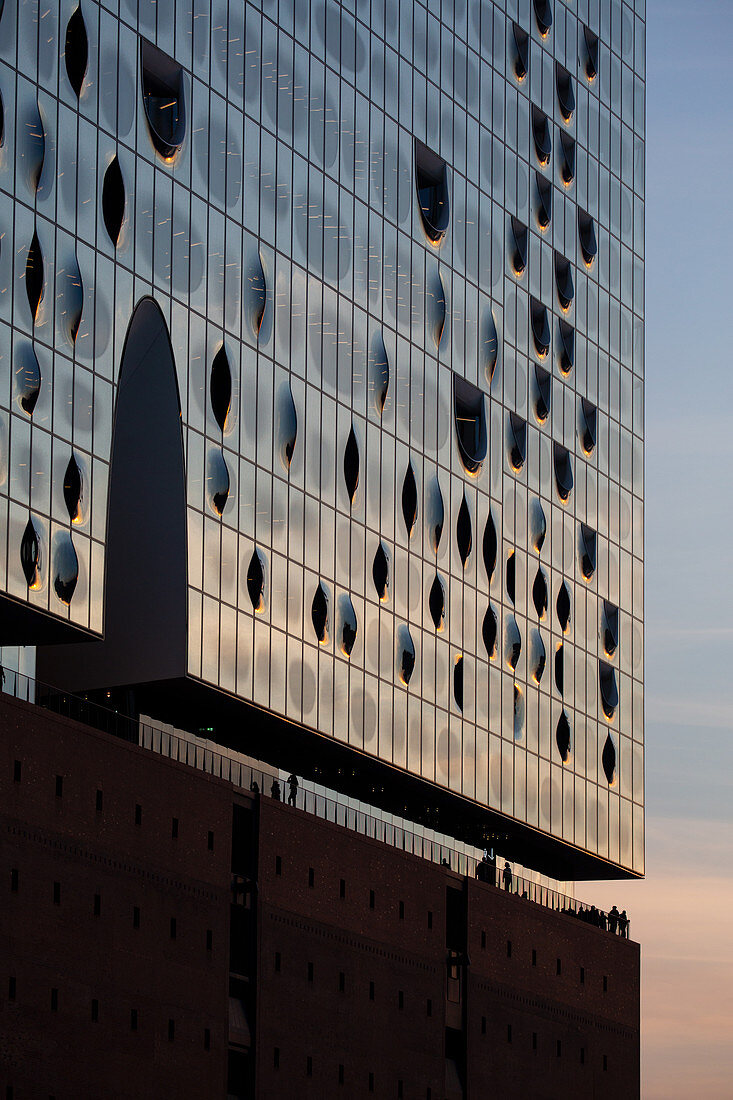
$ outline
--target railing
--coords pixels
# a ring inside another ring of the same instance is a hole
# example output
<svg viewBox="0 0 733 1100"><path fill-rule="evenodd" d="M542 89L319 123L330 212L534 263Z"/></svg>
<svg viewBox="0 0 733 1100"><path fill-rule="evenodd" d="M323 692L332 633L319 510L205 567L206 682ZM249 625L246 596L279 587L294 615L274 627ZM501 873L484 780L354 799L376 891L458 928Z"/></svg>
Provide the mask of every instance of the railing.
<svg viewBox="0 0 733 1100"><path fill-rule="evenodd" d="M287 800L311 814L399 849L448 867L462 875L474 877L489 885L518 895L534 903L571 915L599 927L629 937L630 921L618 923L606 913L548 885L515 873L501 866L502 860L482 860L477 851L416 824L386 813L377 816L356 800L331 792L327 794L304 781ZM147 719L136 720L83 698L50 686L19 672L4 670L1 691L100 730L227 781L246 791L256 790L264 797L273 797L273 784L277 783L280 798L288 786L284 771L262 764L251 762L236 753L227 754L214 750L194 735L182 736Z"/></svg>

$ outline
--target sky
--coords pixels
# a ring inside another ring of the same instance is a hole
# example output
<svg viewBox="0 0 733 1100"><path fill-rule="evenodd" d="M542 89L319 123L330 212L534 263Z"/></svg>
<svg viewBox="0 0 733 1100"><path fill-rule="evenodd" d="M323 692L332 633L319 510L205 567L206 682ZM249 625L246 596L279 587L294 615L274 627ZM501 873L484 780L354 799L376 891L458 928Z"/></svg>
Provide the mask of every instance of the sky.
<svg viewBox="0 0 733 1100"><path fill-rule="evenodd" d="M644 1100L730 1100L733 1096L733 593L733 345L725 329L733 325L733 212L728 209L733 181L733 131L731 93L733 0L647 0L646 358L646 542L645 546L646 878L642 883L578 884L578 897L629 910L633 937L642 943L642 1072Z"/></svg>

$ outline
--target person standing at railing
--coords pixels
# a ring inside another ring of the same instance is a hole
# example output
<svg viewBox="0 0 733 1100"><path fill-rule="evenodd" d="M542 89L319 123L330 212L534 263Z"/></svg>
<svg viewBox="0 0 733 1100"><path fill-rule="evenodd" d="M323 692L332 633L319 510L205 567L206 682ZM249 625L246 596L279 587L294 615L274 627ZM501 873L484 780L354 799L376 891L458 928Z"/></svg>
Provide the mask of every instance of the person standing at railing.
<svg viewBox="0 0 733 1100"><path fill-rule="evenodd" d="M281 790L279 780L276 778L274 778L271 785L271 796L274 800L279 802L281 799Z"/></svg>
<svg viewBox="0 0 733 1100"><path fill-rule="evenodd" d="M618 925L619 935L624 938L628 938L628 933L629 921L627 915L626 910L622 910L618 919Z"/></svg>
<svg viewBox="0 0 733 1100"><path fill-rule="evenodd" d="M608 929L611 933L615 934L619 925L619 922L621 915L614 904L608 915Z"/></svg>
<svg viewBox="0 0 733 1100"><path fill-rule="evenodd" d="M512 870L508 861L505 861L505 864L502 875L503 885L504 889L511 892L512 888Z"/></svg>
<svg viewBox="0 0 733 1100"><path fill-rule="evenodd" d="M297 802L298 782L298 778L293 772L288 778L287 782L289 787L288 804L295 807Z"/></svg>

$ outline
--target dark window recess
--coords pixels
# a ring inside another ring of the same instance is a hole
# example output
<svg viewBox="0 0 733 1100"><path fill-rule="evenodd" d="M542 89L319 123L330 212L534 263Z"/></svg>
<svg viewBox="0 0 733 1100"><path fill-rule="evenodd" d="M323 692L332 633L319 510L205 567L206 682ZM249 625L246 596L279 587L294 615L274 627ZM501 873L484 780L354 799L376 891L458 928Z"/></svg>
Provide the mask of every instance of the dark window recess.
<svg viewBox="0 0 733 1100"><path fill-rule="evenodd" d="M232 373L227 353L223 344L213 358L210 374L210 400L213 413L220 430L224 431L231 405L232 389Z"/></svg>
<svg viewBox="0 0 733 1100"><path fill-rule="evenodd" d="M604 1054L603 1057L603 1071L607 1071L608 1067L608 1058L606 1054Z"/></svg>
<svg viewBox="0 0 733 1100"><path fill-rule="evenodd" d="M26 291L32 318L35 323L40 304L44 294L44 260L37 232L34 232L27 258L25 275Z"/></svg>
<svg viewBox="0 0 733 1100"><path fill-rule="evenodd" d="M95 917L101 916L101 896L98 892L94 895L93 908L93 913Z"/></svg>
<svg viewBox="0 0 733 1100"><path fill-rule="evenodd" d="M572 78L568 70L558 62L556 62L556 84L558 101L561 113L563 118L566 122L570 122L576 106Z"/></svg>
<svg viewBox="0 0 733 1100"><path fill-rule="evenodd" d="M368 1075L368 1092L374 1092L374 1086L375 1082L374 1073L370 1071Z"/></svg>
<svg viewBox="0 0 733 1100"><path fill-rule="evenodd" d="M401 989L398 992L398 1009L403 1011L404 1007L404 993Z"/></svg>
<svg viewBox="0 0 733 1100"><path fill-rule="evenodd" d="M13 1002L16 998L17 988L17 982L15 976L10 976L8 984L8 999Z"/></svg>
<svg viewBox="0 0 733 1100"><path fill-rule="evenodd" d="M96 792L96 812L100 814L103 810L103 792L99 788Z"/></svg>
<svg viewBox="0 0 733 1100"><path fill-rule="evenodd" d="M547 523L545 513L541 503L539 499L535 498L530 503L529 515L532 544L535 550L539 553L544 545L547 529Z"/></svg>
<svg viewBox="0 0 733 1100"><path fill-rule="evenodd" d="M487 437L484 395L477 387L454 373L453 378L454 418L457 439L461 460L467 472L473 475L478 473L486 456L487 448Z"/></svg>
<svg viewBox="0 0 733 1100"><path fill-rule="evenodd" d="M511 551L507 557L506 572L506 590L510 600L514 604L516 593L516 559L515 552Z"/></svg>
<svg viewBox="0 0 733 1100"><path fill-rule="evenodd" d="M16 358L16 369L15 376L19 403L22 409L28 416L32 415L40 393L41 383L41 375L37 357L31 344L27 343L20 346Z"/></svg>
<svg viewBox="0 0 733 1100"><path fill-rule="evenodd" d="M315 877L314 868L310 867L308 874L308 884L309 888L314 888Z"/></svg>
<svg viewBox="0 0 733 1100"><path fill-rule="evenodd" d="M572 273L572 268L569 260L564 257L556 250L554 254L554 260L555 278L558 297L562 310L567 311L570 307L574 297L574 287Z"/></svg>
<svg viewBox="0 0 733 1100"><path fill-rule="evenodd" d="M12 868L10 872L10 878L11 892L18 892L19 886L19 870L16 868Z"/></svg>
<svg viewBox="0 0 733 1100"><path fill-rule="evenodd" d="M98 1022L99 1016L99 1003L98 999L92 999L91 1006L91 1018L92 1022Z"/></svg>
<svg viewBox="0 0 733 1100"><path fill-rule="evenodd" d="M613 656L618 646L619 634L619 616L618 607L609 601L604 599L603 604L603 643L605 651L609 656Z"/></svg>
<svg viewBox="0 0 733 1100"><path fill-rule="evenodd" d="M442 582L436 573L429 595L429 608L431 617L435 627L436 631L440 631L444 628L445 606L445 594Z"/></svg>
<svg viewBox="0 0 733 1100"><path fill-rule="evenodd" d="M253 608L257 612L263 611L265 604L264 596L265 580L265 568L262 556L259 550L255 548L249 563L246 580L249 598Z"/></svg>
<svg viewBox="0 0 733 1100"><path fill-rule="evenodd" d="M449 224L449 199L446 162L420 141L415 138L415 171L416 187L423 227L430 241L437 245L442 239Z"/></svg>
<svg viewBox="0 0 733 1100"><path fill-rule="evenodd" d="M497 640L498 628L497 618L493 609L490 604L484 616L482 627L482 637L485 648L490 659L495 657Z"/></svg>
<svg viewBox="0 0 733 1100"><path fill-rule="evenodd" d="M608 978L604 974L603 979L603 991L605 994L608 990Z"/></svg>
<svg viewBox="0 0 733 1100"><path fill-rule="evenodd" d="M609 786L614 786L616 779L616 772L617 760L616 749L612 738L609 731L602 753L602 766Z"/></svg>
<svg viewBox="0 0 733 1100"><path fill-rule="evenodd" d="M535 174L537 193L537 221L541 229L547 229L551 223L553 210L553 187L551 181L543 176L538 170Z"/></svg>
<svg viewBox="0 0 733 1100"><path fill-rule="evenodd" d="M207 1052L211 1047L211 1032L209 1028L204 1028L204 1048Z"/></svg>
<svg viewBox="0 0 733 1100"><path fill-rule="evenodd" d="M534 0L534 6L535 16L538 28L542 37L546 37L550 30L552 25L552 9L550 0Z"/></svg>
<svg viewBox="0 0 733 1100"><path fill-rule="evenodd" d="M172 1043L175 1039L175 1021L172 1019L168 1019L168 1041Z"/></svg>
<svg viewBox="0 0 733 1100"><path fill-rule="evenodd" d="M596 444L597 428L597 410L595 406L585 398L581 398L581 415L580 419L581 439L581 443L586 454L590 455L593 451Z"/></svg>
<svg viewBox="0 0 733 1100"><path fill-rule="evenodd" d="M601 699L603 711L605 715L609 720L613 718L614 713L618 705L618 693L616 681L615 669L611 665L601 659L599 662L599 680Z"/></svg>
<svg viewBox="0 0 733 1100"><path fill-rule="evenodd" d="M521 82L526 78L528 71L530 50L528 33L515 22L513 25L514 50L515 54L514 61L514 70L517 80Z"/></svg>
<svg viewBox="0 0 733 1100"><path fill-rule="evenodd" d="M116 155L110 162L105 172L102 191L102 211L105 227L113 245L117 246L124 218L126 198L124 182L118 158Z"/></svg>
<svg viewBox="0 0 733 1100"><path fill-rule="evenodd" d="M274 969L277 974L281 971L281 953L276 951L274 959Z"/></svg>
<svg viewBox="0 0 733 1100"><path fill-rule="evenodd" d="M175 917L170 917L170 939L176 939L177 935L177 921Z"/></svg>
<svg viewBox="0 0 733 1100"><path fill-rule="evenodd" d="M427 918L427 925L429 930L432 930L433 924L433 915L432 911L428 911Z"/></svg>
<svg viewBox="0 0 733 1100"><path fill-rule="evenodd" d="M571 752L571 736L570 725L565 711L563 710L558 721L556 732L556 744L561 758L564 764L569 760Z"/></svg>
<svg viewBox="0 0 733 1100"><path fill-rule="evenodd" d="M598 73L599 61L599 40L595 33L590 30L587 26L583 26L586 51L585 70L587 79L592 82L596 77Z"/></svg>
<svg viewBox="0 0 733 1100"><path fill-rule="evenodd" d="M526 456L526 422L514 412L509 412L509 451L511 464L515 471L519 471L523 467Z"/></svg>
<svg viewBox="0 0 733 1100"><path fill-rule="evenodd" d="M570 598L569 592L564 581L561 585L556 603L556 609L559 623L563 632L566 632L569 626L571 609Z"/></svg>
<svg viewBox="0 0 733 1100"><path fill-rule="evenodd" d="M312 1056L308 1055L306 1059L306 1075L311 1078L313 1074L313 1063Z"/></svg>
<svg viewBox="0 0 733 1100"><path fill-rule="evenodd" d="M375 907L375 894L374 890L370 890L369 899L369 908L373 910Z"/></svg>
<svg viewBox="0 0 733 1100"><path fill-rule="evenodd" d="M404 921L405 915L405 908L404 901L400 901L398 910L399 914L399 919Z"/></svg>
<svg viewBox="0 0 733 1100"><path fill-rule="evenodd" d="M207 847L208 851L214 851L214 831L209 830L207 834Z"/></svg>
<svg viewBox="0 0 733 1100"><path fill-rule="evenodd" d="M280 855L277 854L275 864L275 872L278 876L282 874L282 859Z"/></svg>
<svg viewBox="0 0 733 1100"><path fill-rule="evenodd" d="M207 952L211 952L213 948L213 930L207 928L206 933L206 948Z"/></svg>
<svg viewBox="0 0 733 1100"><path fill-rule="evenodd" d="M50 1005L51 1011L58 1011L58 988L52 988L51 991Z"/></svg>
<svg viewBox="0 0 733 1100"><path fill-rule="evenodd" d="M427 1017L432 1017L432 1000L427 998L426 1013Z"/></svg>
<svg viewBox="0 0 733 1100"><path fill-rule="evenodd" d="M359 465L360 459L358 445L352 423L347 441L344 454L343 467L345 483L350 502L354 502L353 501L359 481Z"/></svg>
<svg viewBox="0 0 733 1100"><path fill-rule="evenodd" d="M561 959L558 958L556 961L556 973L559 977L561 975L562 969Z"/></svg>
<svg viewBox="0 0 733 1100"><path fill-rule="evenodd" d="M57 798L61 798L63 795L63 776L57 774L55 781L55 794Z"/></svg>
<svg viewBox="0 0 733 1100"><path fill-rule="evenodd" d="M345 992L345 973L340 971L339 976L339 992Z"/></svg>
<svg viewBox="0 0 733 1100"><path fill-rule="evenodd" d="M460 710L463 710L464 692L464 658L461 656L455 661L453 679L453 691L456 704Z"/></svg>
<svg viewBox="0 0 733 1100"><path fill-rule="evenodd" d="M546 166L549 162L551 157L552 145L549 123L546 115L539 107L532 104L532 133L537 157L541 165Z"/></svg>
<svg viewBox="0 0 733 1100"><path fill-rule="evenodd" d="M581 965L580 970L580 982L581 984L585 984L585 969Z"/></svg>
<svg viewBox="0 0 733 1100"><path fill-rule="evenodd" d="M374 1002L375 999L375 985L373 981L370 981L369 986L369 999Z"/></svg>
<svg viewBox="0 0 733 1100"><path fill-rule="evenodd" d="M555 681L558 692L562 695L564 688L564 647L562 644L557 647L555 654Z"/></svg>
<svg viewBox="0 0 733 1100"><path fill-rule="evenodd" d="M557 1040L556 1045L556 1051L557 1057L561 1057L562 1049L562 1047L561 1040Z"/></svg>
<svg viewBox="0 0 733 1100"><path fill-rule="evenodd" d="M172 839L177 839L179 834L179 822L178 818L174 817L172 819L172 826L171 833Z"/></svg>
<svg viewBox="0 0 733 1100"><path fill-rule="evenodd" d="M508 1023L507 1028L507 1042L510 1043L512 1042L512 1025Z"/></svg>
<svg viewBox="0 0 733 1100"><path fill-rule="evenodd" d="M344 899L346 895L346 884L344 879L340 879L339 888L339 898Z"/></svg>
<svg viewBox="0 0 733 1100"><path fill-rule="evenodd" d="M140 908L136 905L133 909L133 926L136 930L140 928L140 915L141 917Z"/></svg>
<svg viewBox="0 0 733 1100"><path fill-rule="evenodd" d="M458 549L462 564L464 568L471 552L472 546L472 527L470 514L466 497L464 492L458 515L456 532Z"/></svg>
<svg viewBox="0 0 733 1100"><path fill-rule="evenodd" d="M537 1033L533 1031L532 1036L532 1049L536 1051L537 1049Z"/></svg>
<svg viewBox="0 0 733 1100"><path fill-rule="evenodd" d="M484 531L483 544L483 558L488 580L491 582L496 564L497 557L498 543L496 529L491 513L489 513Z"/></svg>
<svg viewBox="0 0 733 1100"><path fill-rule="evenodd" d="M415 665L415 651L414 646L409 629L405 624L399 628L398 635L399 669L399 674L402 681L405 685L409 684Z"/></svg>
<svg viewBox="0 0 733 1100"><path fill-rule="evenodd" d="M561 150L562 154L560 171L562 180L567 187L573 182L575 174L575 141L569 134L562 130L560 135L561 139Z"/></svg>
<svg viewBox="0 0 733 1100"><path fill-rule="evenodd" d="M20 554L21 564L28 587L33 590L39 588L41 584L41 554L40 541L32 520L29 519L21 541Z"/></svg>
<svg viewBox="0 0 733 1100"><path fill-rule="evenodd" d="M534 605L538 618L542 619L547 611L548 601L548 589L546 577L540 567L533 582L532 597Z"/></svg>
<svg viewBox="0 0 733 1100"><path fill-rule="evenodd" d="M67 25L65 44L65 65L70 84L76 95L79 99L88 63L88 42L87 33L80 5L73 13Z"/></svg>
<svg viewBox="0 0 733 1100"><path fill-rule="evenodd" d="M311 616L314 629L318 642L322 644L328 644L328 598L322 583L319 583L314 596L311 609Z"/></svg>
<svg viewBox="0 0 733 1100"><path fill-rule="evenodd" d="M509 666L515 671L521 654L521 637L517 623L513 616L510 616L507 623L507 658Z"/></svg>
<svg viewBox="0 0 733 1100"><path fill-rule="evenodd" d="M575 348L575 328L562 318L559 318L559 325L560 341L559 354L560 366L562 373L568 375L574 366Z"/></svg>
<svg viewBox="0 0 733 1100"><path fill-rule="evenodd" d="M541 358L545 358L550 351L551 336L547 310L541 302L532 297L530 301L530 316L533 341L537 355Z"/></svg>
<svg viewBox="0 0 733 1100"><path fill-rule="evenodd" d="M411 536L413 530L417 519L418 505L417 487L411 462L408 466L403 483L402 494L402 511L407 531L408 536Z"/></svg>
<svg viewBox="0 0 733 1100"><path fill-rule="evenodd" d="M532 966L536 968L537 962L537 956L536 949L532 949Z"/></svg>
<svg viewBox="0 0 733 1100"><path fill-rule="evenodd" d="M580 1051L580 1064L583 1065L585 1064L585 1048L581 1046Z"/></svg>
<svg viewBox="0 0 733 1100"><path fill-rule="evenodd" d="M228 499L230 488L230 478L226 462L222 451L214 449L210 454L207 465L207 484L211 504L214 511L217 515L222 516Z"/></svg>
<svg viewBox="0 0 733 1100"><path fill-rule="evenodd" d="M185 131L184 79L181 66L162 51L145 39L141 37L141 73L143 100L146 118L153 145L164 159L171 160L183 142Z"/></svg>
<svg viewBox="0 0 733 1100"><path fill-rule="evenodd" d="M397 1100L403 1100L404 1093L403 1088L403 1083L402 1079L398 1079L397 1086Z"/></svg>
<svg viewBox="0 0 733 1100"><path fill-rule="evenodd" d="M343 1064L339 1064L338 1069L338 1081L339 1085L343 1085L345 1078L345 1072Z"/></svg>
<svg viewBox="0 0 733 1100"><path fill-rule="evenodd" d="M275 1047L273 1053L273 1069L279 1069L280 1063L280 1049L277 1047Z"/></svg>
<svg viewBox="0 0 733 1100"><path fill-rule="evenodd" d="M511 259L513 270L517 276L521 275L524 271L526 267L528 250L528 235L527 226L520 222L518 218L511 216Z"/></svg>
<svg viewBox="0 0 733 1100"><path fill-rule="evenodd" d="M355 611L349 595L343 594L340 599L341 621L341 634L340 647L343 654L348 657L351 655L357 636L357 623Z"/></svg>
<svg viewBox="0 0 733 1100"><path fill-rule="evenodd" d="M481 930L481 949L484 950L486 949L486 934L485 930Z"/></svg>
<svg viewBox="0 0 733 1100"><path fill-rule="evenodd" d="M290 385L285 384L280 387L277 403L278 431L278 438L281 458L285 469L289 470L295 450L297 435L297 415Z"/></svg>
<svg viewBox="0 0 733 1100"><path fill-rule="evenodd" d="M590 580L594 573L596 568L597 538L596 532L591 528L585 524L581 524L581 537L580 544L581 570L583 575L586 580Z"/></svg>
<svg viewBox="0 0 733 1100"><path fill-rule="evenodd" d="M131 1030L136 1031L138 1028L138 1009L131 1009L130 1022Z"/></svg>
<svg viewBox="0 0 733 1100"><path fill-rule="evenodd" d="M81 509L80 505L82 494L82 482L81 471L74 455L72 454L67 465L64 477L63 490L65 504L72 524L80 518Z"/></svg>
<svg viewBox="0 0 733 1100"><path fill-rule="evenodd" d="M556 485L559 497L564 503L568 500L573 488L573 477L571 457L568 450L558 442L553 443L553 459Z"/></svg>
<svg viewBox="0 0 733 1100"><path fill-rule="evenodd" d="M378 332L375 337L369 357L370 379L373 395L374 405L380 417L384 409L388 392L390 376L389 361L382 333Z"/></svg>
<svg viewBox="0 0 733 1100"><path fill-rule="evenodd" d="M494 373L498 357L498 334L492 308L489 306L486 314L486 318L484 342L485 362L485 370L487 381L491 383Z"/></svg>
<svg viewBox="0 0 733 1100"><path fill-rule="evenodd" d="M389 586L389 561L383 544L380 542L375 555L372 568L372 576L375 588L380 601L386 600L388 596Z"/></svg>
<svg viewBox="0 0 733 1100"><path fill-rule="evenodd" d="M14 782L21 782L22 765L20 760L14 760L13 776Z"/></svg>
<svg viewBox="0 0 733 1100"><path fill-rule="evenodd" d="M538 421L541 423L545 421L549 415L551 406L552 384L552 378L550 373L544 368L536 364L534 368L535 382L535 413ZM549 324L548 326L548 337L549 335Z"/></svg>
<svg viewBox="0 0 733 1100"><path fill-rule="evenodd" d="M427 502L428 515L427 517L428 537L434 552L437 553L441 538L444 524L444 505L439 483L437 477L431 481Z"/></svg>
<svg viewBox="0 0 733 1100"><path fill-rule="evenodd" d="M597 254L597 244L594 221L592 217L586 212L578 208L578 227L581 250L586 267L591 267Z"/></svg>
<svg viewBox="0 0 733 1100"><path fill-rule="evenodd" d="M142 808L140 804L135 804L135 812L134 821L136 826L140 826L142 821Z"/></svg>
<svg viewBox="0 0 733 1100"><path fill-rule="evenodd" d="M508 939L507 944L507 957L510 958L512 957L512 941Z"/></svg>

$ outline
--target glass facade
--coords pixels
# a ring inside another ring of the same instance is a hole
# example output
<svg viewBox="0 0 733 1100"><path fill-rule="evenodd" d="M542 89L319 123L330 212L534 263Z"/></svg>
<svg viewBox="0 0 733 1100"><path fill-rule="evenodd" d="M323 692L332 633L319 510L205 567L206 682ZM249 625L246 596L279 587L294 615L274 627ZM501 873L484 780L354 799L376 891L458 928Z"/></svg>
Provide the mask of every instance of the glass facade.
<svg viewBox="0 0 733 1100"><path fill-rule="evenodd" d="M187 675L347 744L633 872L643 873L644 1L447 0L426 7L417 0L189 0L17 1L0 14L0 589L15 601L97 635L103 632L108 484L118 376L129 322L140 299L153 297L168 326L177 375L186 473Z"/></svg>

